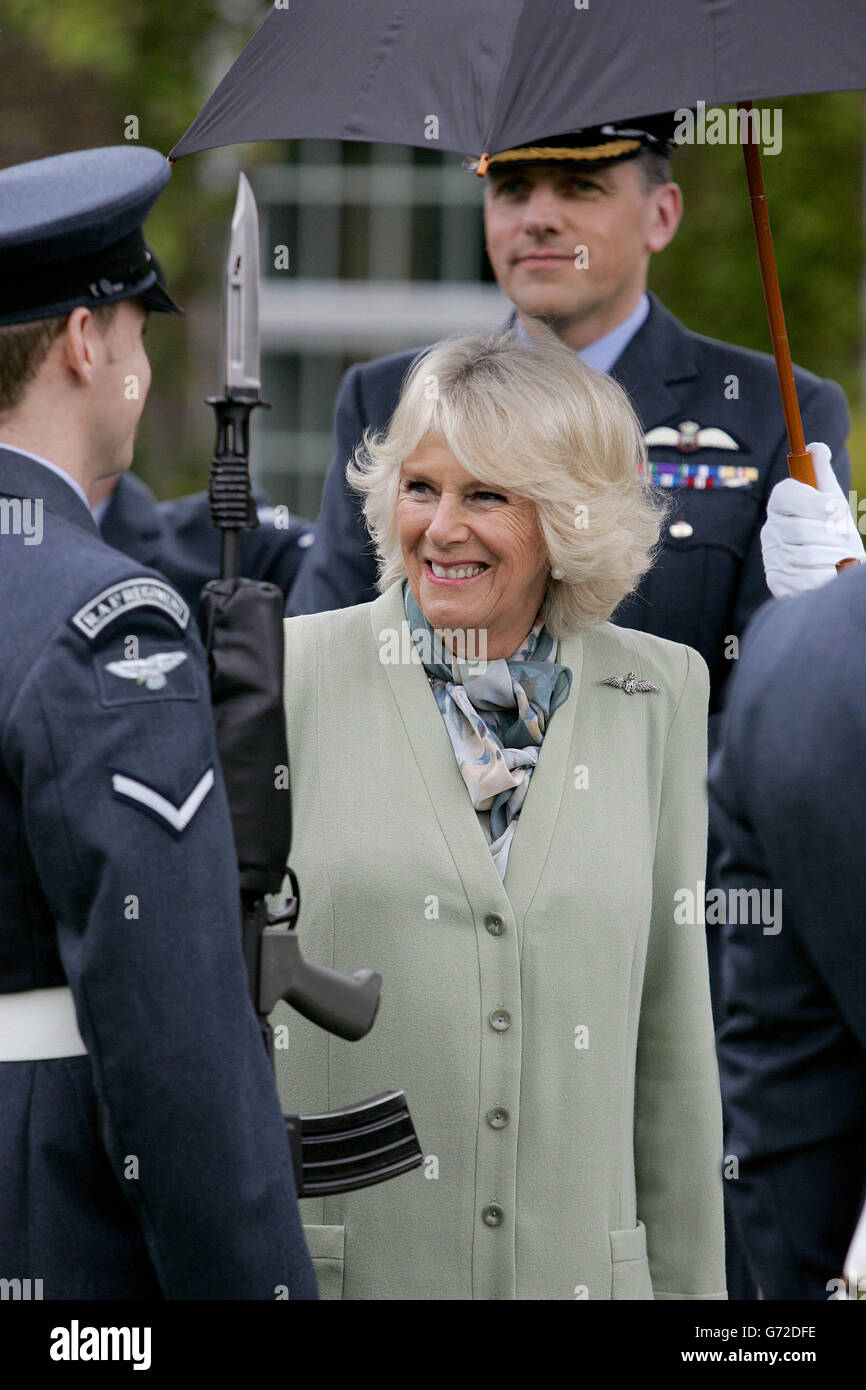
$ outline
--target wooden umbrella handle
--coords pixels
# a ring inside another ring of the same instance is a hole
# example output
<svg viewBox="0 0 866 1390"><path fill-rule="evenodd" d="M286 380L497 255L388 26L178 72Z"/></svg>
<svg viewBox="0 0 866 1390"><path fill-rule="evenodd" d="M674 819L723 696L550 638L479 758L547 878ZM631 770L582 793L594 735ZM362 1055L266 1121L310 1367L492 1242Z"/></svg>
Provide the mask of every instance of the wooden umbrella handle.
<svg viewBox="0 0 866 1390"><path fill-rule="evenodd" d="M742 143L763 289L776 365L789 444L788 464L791 476L814 487L817 483L811 456L806 449L781 296L759 151L756 143L746 138ZM753 103L746 101L739 104L739 111L751 112Z"/></svg>
<svg viewBox="0 0 866 1390"><path fill-rule="evenodd" d="M818 488L811 453L806 449L781 296L759 151L756 143L746 138L742 144L763 289L789 444L788 461L789 473L796 480ZM860 563L852 557L837 563L837 570ZM746 101L739 104L739 111L752 111L752 102Z"/></svg>

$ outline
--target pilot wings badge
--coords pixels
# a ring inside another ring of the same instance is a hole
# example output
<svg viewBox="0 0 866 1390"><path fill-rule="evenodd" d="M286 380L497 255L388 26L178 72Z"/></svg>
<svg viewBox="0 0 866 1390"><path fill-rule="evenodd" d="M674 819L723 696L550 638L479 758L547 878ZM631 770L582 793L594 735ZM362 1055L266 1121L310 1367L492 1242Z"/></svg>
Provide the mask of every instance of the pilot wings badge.
<svg viewBox="0 0 866 1390"><path fill-rule="evenodd" d="M639 679L635 672L631 671L624 677L614 675L603 679L600 683L624 690L625 693L631 696L635 693L660 693L660 688L650 682Z"/></svg>
<svg viewBox="0 0 866 1390"><path fill-rule="evenodd" d="M680 423L678 427L664 426L655 427L646 433L645 442L648 447L657 446L675 447L682 453L692 453L704 448L739 451L740 447L732 436L722 429L715 427L702 427L696 422L689 419Z"/></svg>
<svg viewBox="0 0 866 1390"><path fill-rule="evenodd" d="M156 691L166 687L168 674L187 659L187 653L182 651L154 653L143 658L124 659L107 663L105 668L116 676L135 681L139 685L144 684L148 690Z"/></svg>

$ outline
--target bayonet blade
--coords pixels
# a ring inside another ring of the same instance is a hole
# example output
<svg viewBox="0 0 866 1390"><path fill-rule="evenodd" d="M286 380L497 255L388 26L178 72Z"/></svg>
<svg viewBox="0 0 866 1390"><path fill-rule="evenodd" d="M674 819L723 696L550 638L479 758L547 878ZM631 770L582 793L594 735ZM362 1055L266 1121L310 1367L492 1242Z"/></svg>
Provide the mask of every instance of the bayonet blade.
<svg viewBox="0 0 866 1390"><path fill-rule="evenodd" d="M257 207L251 187L242 171L239 175L237 198L233 215L226 278L225 331L226 395L230 397L259 398L261 386L259 356L259 228Z"/></svg>

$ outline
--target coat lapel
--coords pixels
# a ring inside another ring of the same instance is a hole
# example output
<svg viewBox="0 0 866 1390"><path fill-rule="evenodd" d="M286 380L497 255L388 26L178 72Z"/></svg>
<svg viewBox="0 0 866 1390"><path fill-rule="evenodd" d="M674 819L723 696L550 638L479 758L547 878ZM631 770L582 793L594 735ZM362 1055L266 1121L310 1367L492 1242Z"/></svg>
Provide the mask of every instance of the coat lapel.
<svg viewBox="0 0 866 1390"><path fill-rule="evenodd" d="M670 388L676 383L693 379L699 375L692 341L684 328L664 307L654 295L650 295L651 309L645 322L630 341L610 373L628 393L646 432L659 424L666 423L681 410L678 394Z"/></svg>
<svg viewBox="0 0 866 1390"><path fill-rule="evenodd" d="M384 664L388 682L440 828L470 899L502 911L511 908L519 925L534 895L552 837L569 771L569 755L579 694L583 643L578 636L562 643L560 660L573 670L573 684L569 697L550 722L510 850L504 884L500 879L457 764L448 734L423 668L411 660ZM403 604L401 583L396 583L370 605L371 629L380 651L383 631L400 633L399 651L404 655L413 647Z"/></svg>
<svg viewBox="0 0 866 1390"><path fill-rule="evenodd" d="M370 605L370 618L374 639L381 652L382 633L395 631L400 634L401 661L384 664L386 675L419 771L431 800L434 814L471 902L478 900L502 912L508 912L508 900L459 770L445 726L422 665L401 658L414 649L402 599L402 584L398 581Z"/></svg>
<svg viewBox="0 0 866 1390"><path fill-rule="evenodd" d="M583 638L579 635L560 641L556 659L572 671L573 680L568 699L555 713L546 731L508 857L504 886L512 905L519 932L536 891L549 850L559 816L562 799L573 775L570 756L580 695L583 660Z"/></svg>

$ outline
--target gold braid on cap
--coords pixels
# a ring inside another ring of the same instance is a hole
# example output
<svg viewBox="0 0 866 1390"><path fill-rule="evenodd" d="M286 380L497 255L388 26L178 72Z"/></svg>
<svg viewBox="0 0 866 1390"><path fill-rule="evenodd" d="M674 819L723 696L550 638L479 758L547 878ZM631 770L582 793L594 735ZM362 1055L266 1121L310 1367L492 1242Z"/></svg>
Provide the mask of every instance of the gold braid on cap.
<svg viewBox="0 0 866 1390"><path fill-rule="evenodd" d="M467 161L470 167L474 165L474 172L483 178L491 164L513 162L573 160L578 162L617 158L638 151L641 147L641 140L623 138L594 146L554 147L532 146L508 150L492 155L485 153L476 161L472 160Z"/></svg>

